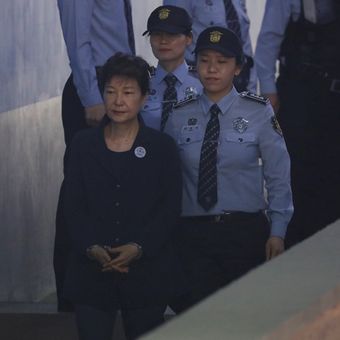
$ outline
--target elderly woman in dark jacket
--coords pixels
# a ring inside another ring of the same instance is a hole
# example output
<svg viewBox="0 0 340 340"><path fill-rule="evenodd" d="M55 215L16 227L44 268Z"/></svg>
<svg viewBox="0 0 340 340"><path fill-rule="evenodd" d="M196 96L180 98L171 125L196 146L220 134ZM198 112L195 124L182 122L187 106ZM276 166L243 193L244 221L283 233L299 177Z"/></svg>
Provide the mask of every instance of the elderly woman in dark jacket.
<svg viewBox="0 0 340 340"><path fill-rule="evenodd" d="M65 202L64 209L73 246L73 250L66 277L64 295L75 304L76 318L80 339L111 339L116 311L121 308L127 339L133 339L161 323L167 302L182 291L181 275L170 240L181 205L181 178L179 160L174 142L171 137L144 126L139 121L138 113L146 98L149 88L148 64L139 57L117 54L108 60L103 69L103 94L106 111L106 115L100 127L80 132L73 140L65 182Z"/></svg>

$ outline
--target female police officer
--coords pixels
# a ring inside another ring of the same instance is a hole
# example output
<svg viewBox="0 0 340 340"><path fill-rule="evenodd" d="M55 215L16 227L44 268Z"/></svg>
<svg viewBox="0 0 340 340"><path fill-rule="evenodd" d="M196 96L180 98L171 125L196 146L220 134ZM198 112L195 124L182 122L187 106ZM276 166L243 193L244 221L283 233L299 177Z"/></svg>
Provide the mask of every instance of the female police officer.
<svg viewBox="0 0 340 340"><path fill-rule="evenodd" d="M163 131L174 103L178 100L185 98L189 95L194 95L202 91L202 86L198 79L192 75L193 68L187 65L184 58L186 48L192 43L191 20L185 9L175 6L159 6L149 16L147 24L147 29L144 34L149 34L150 38L150 44L154 55L158 61L158 64L152 75L150 83L151 88L150 93L141 113L144 121L147 126Z"/></svg>
<svg viewBox="0 0 340 340"><path fill-rule="evenodd" d="M281 253L284 249L284 239L287 225L293 212L290 183L290 161L282 134L271 107L265 98L246 92L238 93L233 86L233 78L241 71L243 55L241 43L233 32L225 28L215 26L204 30L200 35L195 49L198 75L203 85L203 95L191 101L179 102L169 119L166 132L173 136L178 145L182 162L184 186L181 224L176 239L191 282L191 295L181 299L181 303L172 306L177 311L187 308L222 286L242 275L255 266ZM268 194L266 199L264 192L264 182Z"/></svg>

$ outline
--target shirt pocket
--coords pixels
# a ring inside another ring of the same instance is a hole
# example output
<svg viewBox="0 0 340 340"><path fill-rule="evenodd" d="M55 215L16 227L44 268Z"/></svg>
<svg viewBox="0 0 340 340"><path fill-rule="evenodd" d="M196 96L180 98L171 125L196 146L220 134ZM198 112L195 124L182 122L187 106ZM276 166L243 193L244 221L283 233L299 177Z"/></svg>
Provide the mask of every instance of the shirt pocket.
<svg viewBox="0 0 340 340"><path fill-rule="evenodd" d="M189 145L195 143L197 143L203 140L203 134L202 129L200 125L195 125L191 126L183 126L179 135L178 142L179 145Z"/></svg>
<svg viewBox="0 0 340 340"><path fill-rule="evenodd" d="M221 147L221 154L226 155L227 161L229 165L236 167L246 168L256 166L258 166L259 151L257 138L254 133L245 133L241 134L239 133L229 132L223 134L220 147Z"/></svg>
<svg viewBox="0 0 340 340"><path fill-rule="evenodd" d="M193 169L198 169L202 144L204 137L204 131L200 125L193 126L184 126L181 130L179 134L177 142L182 162L184 169L191 171Z"/></svg>
<svg viewBox="0 0 340 340"><path fill-rule="evenodd" d="M148 101L144 106L141 112L141 115L143 119L145 124L150 127L157 129L159 129L160 125L162 108L162 104L160 102L156 101Z"/></svg>
<svg viewBox="0 0 340 340"><path fill-rule="evenodd" d="M225 141L230 142L242 144L250 143L254 143L256 142L256 138L255 134L251 133L242 133L244 134L238 133L226 133L224 136Z"/></svg>
<svg viewBox="0 0 340 340"><path fill-rule="evenodd" d="M194 12L194 19L204 27L208 27L212 25L220 25L225 26L226 24L224 5L220 4L214 4L212 0L210 5L208 1L198 1L195 5Z"/></svg>

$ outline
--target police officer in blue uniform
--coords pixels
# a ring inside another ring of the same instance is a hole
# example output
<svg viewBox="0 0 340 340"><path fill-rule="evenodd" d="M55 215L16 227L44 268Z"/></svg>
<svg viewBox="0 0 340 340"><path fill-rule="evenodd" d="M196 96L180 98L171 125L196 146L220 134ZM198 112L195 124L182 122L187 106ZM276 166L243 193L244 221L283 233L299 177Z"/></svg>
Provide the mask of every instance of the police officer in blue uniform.
<svg viewBox="0 0 340 340"><path fill-rule="evenodd" d="M187 65L184 58L186 48L192 43L191 20L188 14L184 9L174 6L160 6L153 11L150 16L147 23L147 30L144 34L149 34L153 53L158 60L158 64L156 68L151 71L151 87L149 96L145 104L141 114L146 125L159 130L163 130L166 124L167 119L172 109L173 104L180 100L195 96L201 92L202 86L198 79L194 75L194 68Z"/></svg>
<svg viewBox="0 0 340 340"><path fill-rule="evenodd" d="M278 114L278 118L284 132L288 150L291 158L291 177L295 211L288 229L287 245L293 245L312 235L340 217L340 157L340 135L339 131L340 121L339 109L340 105L340 2L335 0L288 0L267 1L262 25L257 44L256 60L261 92L269 97ZM275 65L278 59L280 63L279 76L275 81Z"/></svg>
<svg viewBox="0 0 340 340"><path fill-rule="evenodd" d="M130 54L135 53L130 0L104 1L91 0L87 1L77 0L58 0L58 7L60 15L62 29L70 62L71 74L64 87L62 98L62 118L66 148L64 159L64 167L66 167L71 140L78 131L98 125L105 113L103 100L98 87L97 73L100 66L104 64L108 58L118 51ZM62 184L57 209L55 245L54 254L54 264L58 301L58 310L63 311L72 311L72 306L62 298L62 290L67 260L70 250L70 243L67 233L67 228L64 217L61 211L63 203L63 186Z"/></svg>
<svg viewBox="0 0 340 340"><path fill-rule="evenodd" d="M253 60L253 51L249 33L250 23L244 0L164 0L163 3L167 5L173 5L183 7L188 13L192 19L193 23L193 37L194 43L187 48L186 59L189 63L195 64L194 54L193 53L198 35L207 27L216 26L220 26L228 28L234 31L238 36L242 42L243 47L243 51L246 57L243 69L240 75L234 79L234 84L239 91L248 90L256 92L257 82L256 73Z"/></svg>
<svg viewBox="0 0 340 340"><path fill-rule="evenodd" d="M233 79L241 70L243 59L242 46L237 36L230 30L219 26L208 28L201 33L197 41L195 52L197 59L197 71L203 86L203 94L196 99L177 104L169 119L165 132L169 133L176 141L180 152L184 185L183 190L182 216L176 239L177 244L188 274L191 286L190 294L171 305L177 312L187 308L221 287L242 275L252 268L280 254L284 249L284 241L287 225L292 215L293 209L290 185L290 161L281 130L268 100L249 92L238 93L233 85ZM264 184L268 194L266 199L264 192Z"/></svg>

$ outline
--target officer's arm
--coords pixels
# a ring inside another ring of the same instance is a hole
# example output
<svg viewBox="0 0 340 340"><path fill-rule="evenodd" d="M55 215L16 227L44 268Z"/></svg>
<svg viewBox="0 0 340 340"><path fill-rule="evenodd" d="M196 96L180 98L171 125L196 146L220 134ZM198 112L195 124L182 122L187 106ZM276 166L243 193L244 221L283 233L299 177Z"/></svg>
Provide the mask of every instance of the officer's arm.
<svg viewBox="0 0 340 340"><path fill-rule="evenodd" d="M60 14L62 29L66 45L72 71L74 83L81 101L84 107L92 107L102 103L102 99L98 87L95 66L93 62L90 37L92 14L95 1L91 0L84 1L80 0L58 0L58 5Z"/></svg>
<svg viewBox="0 0 340 340"><path fill-rule="evenodd" d="M260 93L265 94L269 97L277 92L275 83L276 67L276 62L279 55L281 44L284 38L284 34L291 14L290 1L284 0L278 0L274 1L267 1L266 4L265 11L260 32L258 37L255 58L256 69L260 84ZM275 106L275 99L272 98L274 106Z"/></svg>

